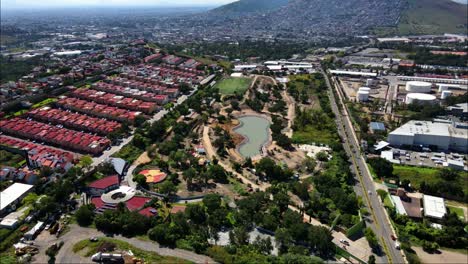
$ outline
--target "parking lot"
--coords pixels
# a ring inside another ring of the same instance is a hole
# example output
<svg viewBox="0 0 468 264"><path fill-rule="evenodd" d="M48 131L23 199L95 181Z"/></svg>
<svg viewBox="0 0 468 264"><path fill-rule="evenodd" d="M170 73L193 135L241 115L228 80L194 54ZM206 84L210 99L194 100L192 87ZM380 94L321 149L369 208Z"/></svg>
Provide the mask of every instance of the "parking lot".
<svg viewBox="0 0 468 264"><path fill-rule="evenodd" d="M467 154L465 155L454 153L432 152L426 151L428 152L420 152L407 150L397 149L392 149L394 155L394 159L399 160L402 165L422 166L429 167L440 168L444 167L444 162L447 162L448 159L454 160L463 161L466 167Z"/></svg>

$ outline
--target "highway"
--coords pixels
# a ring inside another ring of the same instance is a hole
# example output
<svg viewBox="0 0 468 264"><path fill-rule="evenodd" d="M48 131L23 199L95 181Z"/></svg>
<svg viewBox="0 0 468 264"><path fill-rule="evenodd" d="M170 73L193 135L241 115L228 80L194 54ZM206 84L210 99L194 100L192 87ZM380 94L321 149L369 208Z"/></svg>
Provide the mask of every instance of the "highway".
<svg viewBox="0 0 468 264"><path fill-rule="evenodd" d="M336 116L336 120L338 131L344 140L344 147L353 164L353 170L357 179L355 189L356 194L362 197L367 209L371 215L371 218L366 218L366 225L370 227L375 233L382 247L382 251L385 255L377 256L377 263L405 263L404 257L401 251L396 249L390 235L395 234L391 225L386 211L382 203L376 193L376 188L366 162L360 150L360 145L358 140L347 110L344 104L343 97L340 90L336 88L336 91L344 109L340 110L338 106L332 91L336 86L332 86L325 72L322 71L325 77L329 91L329 95L332 109Z"/></svg>

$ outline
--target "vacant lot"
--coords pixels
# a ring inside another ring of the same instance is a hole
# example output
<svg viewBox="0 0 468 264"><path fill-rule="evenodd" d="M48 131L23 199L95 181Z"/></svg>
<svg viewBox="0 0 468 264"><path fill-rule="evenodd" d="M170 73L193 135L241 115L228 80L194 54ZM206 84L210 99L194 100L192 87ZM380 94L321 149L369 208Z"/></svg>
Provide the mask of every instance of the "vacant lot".
<svg viewBox="0 0 468 264"><path fill-rule="evenodd" d="M431 183L435 183L439 182L443 180L438 174L441 169L434 168L418 167L412 166L394 165L393 167L394 169L393 174L399 177L401 181L406 179L410 181L413 187L419 189L421 182ZM462 186L465 193L468 193L468 185L465 184L468 179L468 174L465 172L460 172L459 175L460 175L456 181Z"/></svg>
<svg viewBox="0 0 468 264"><path fill-rule="evenodd" d="M227 95L238 94L242 94L248 89L251 82L251 78L227 78L222 80L216 84L216 88L218 88L221 94Z"/></svg>

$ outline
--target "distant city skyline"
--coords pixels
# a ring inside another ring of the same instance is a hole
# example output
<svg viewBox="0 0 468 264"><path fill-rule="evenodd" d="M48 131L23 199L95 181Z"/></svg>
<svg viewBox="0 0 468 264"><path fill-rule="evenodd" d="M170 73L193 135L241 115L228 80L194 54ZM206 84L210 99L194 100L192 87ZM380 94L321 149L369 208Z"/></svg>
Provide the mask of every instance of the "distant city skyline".
<svg viewBox="0 0 468 264"><path fill-rule="evenodd" d="M221 5L237 1L238 0L179 0L175 1L167 0L96 0L43 0L39 1L35 0L1 0L1 4L2 8L35 8L58 7L82 7L97 6L95 7L104 6L127 7L134 6L132 7L145 6L163 6L167 7L176 6L212 6Z"/></svg>

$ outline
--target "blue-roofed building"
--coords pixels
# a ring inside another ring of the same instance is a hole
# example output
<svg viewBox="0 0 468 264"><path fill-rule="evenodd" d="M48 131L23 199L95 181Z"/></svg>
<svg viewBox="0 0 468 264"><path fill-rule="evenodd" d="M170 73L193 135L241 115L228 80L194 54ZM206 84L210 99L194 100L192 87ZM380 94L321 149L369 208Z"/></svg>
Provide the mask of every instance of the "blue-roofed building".
<svg viewBox="0 0 468 264"><path fill-rule="evenodd" d="M371 122L370 125L371 130L374 132L385 131L386 129L384 124L380 122Z"/></svg>

